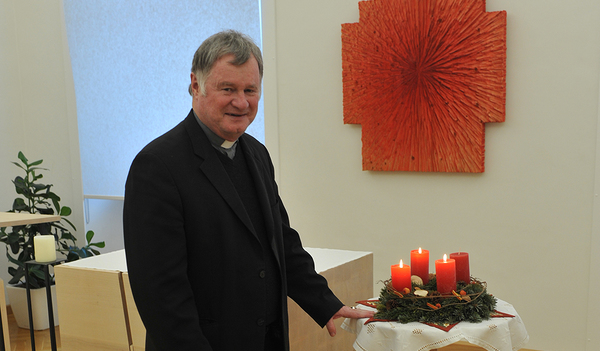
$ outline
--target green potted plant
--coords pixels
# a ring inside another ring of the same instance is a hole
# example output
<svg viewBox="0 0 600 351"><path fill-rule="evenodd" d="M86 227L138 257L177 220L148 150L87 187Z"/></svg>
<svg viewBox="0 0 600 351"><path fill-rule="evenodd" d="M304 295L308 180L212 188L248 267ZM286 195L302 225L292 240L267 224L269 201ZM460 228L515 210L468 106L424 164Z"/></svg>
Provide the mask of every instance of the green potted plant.
<svg viewBox="0 0 600 351"><path fill-rule="evenodd" d="M46 289L45 277L41 265L29 264L29 269L25 271L25 262L34 260L34 248L33 244L35 235L54 235L58 257L63 257L68 262L91 256L101 254L94 248L101 248L105 247L105 242L92 242L94 232L89 230L86 234L86 241L85 246L79 248L76 244L77 239L73 234L76 229L73 223L66 218L72 212L69 207L60 205L60 197L51 190L52 184L42 184L38 181L44 177L39 171L48 169L39 167L44 160L29 162L22 152L18 152L18 157L21 163L12 162L25 172L24 176L17 176L13 181L18 197L14 200L12 208L9 212L48 214L53 215L58 213L61 217L61 221L57 222L16 226L0 229L0 241L6 244L6 255L10 265L8 271L12 278L8 283L7 291L15 317L19 320L11 293L11 286L24 291L25 281L25 275L27 274L31 289ZM27 310L25 306L25 323L17 323L22 327L28 328ZM38 294L45 297L45 291ZM51 285L55 284L52 276ZM38 328L34 326L35 329L46 329L42 327ZM23 318L19 319L23 322Z"/></svg>

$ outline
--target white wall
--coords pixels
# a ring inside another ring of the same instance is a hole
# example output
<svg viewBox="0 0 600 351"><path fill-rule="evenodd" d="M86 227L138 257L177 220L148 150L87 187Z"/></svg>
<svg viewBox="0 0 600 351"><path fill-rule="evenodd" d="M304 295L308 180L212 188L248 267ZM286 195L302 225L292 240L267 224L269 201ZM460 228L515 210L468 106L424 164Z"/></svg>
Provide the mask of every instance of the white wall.
<svg viewBox="0 0 600 351"><path fill-rule="evenodd" d="M389 266L420 245L431 251L431 256L461 250L471 253L472 274L487 281L491 293L513 304L523 319L532 338L527 348L546 350L600 350L597 298L600 254L600 203L594 192L600 185L595 169L600 163L597 155L600 54L600 2L593 0L554 2L539 0L487 0L488 11L506 10L508 14L507 110L505 123L486 126L486 171L482 174L451 174L388 172L366 172L361 170L361 127L342 123L341 44L341 24L358 21L358 0L301 1L265 0L274 19L265 19L273 32L265 33L265 62L271 65L265 72L265 100L267 143L278 165L280 189L294 226L300 231L306 246L372 251L375 259L375 295L389 276ZM49 169L47 180L73 209L78 227L83 228L80 174L72 82L64 77L68 61L60 1L0 0L0 209L9 209L15 194L11 182L16 170L10 163L21 149L31 158L43 158ZM6 277L5 262L0 259L0 276Z"/></svg>
<svg viewBox="0 0 600 351"><path fill-rule="evenodd" d="M443 254L461 250L470 252L472 274L487 281L491 293L513 304L524 320L531 337L528 348L548 350L585 350L590 336L589 350L600 350L597 332L600 328L597 317L587 333L588 308L595 306L598 290L593 291L589 284L592 239L598 240L599 231L592 232L598 109L598 90L600 59L600 3L596 0L575 0L567 2L535 0L487 0L487 11L507 10L508 16L507 102L505 123L486 125L486 171L482 174L451 174L361 171L361 126L344 125L342 117L341 46L341 23L358 22L358 0L330 0L276 1L277 65L280 190L294 226L300 231L306 246L374 251L376 295L382 286L378 281L390 278L389 267L401 258L408 259L410 250L423 246L439 259ZM596 244L594 258L600 253ZM588 301L588 290L594 294Z"/></svg>
<svg viewBox="0 0 600 351"><path fill-rule="evenodd" d="M13 143L23 139L24 131L21 118L21 113L19 101L20 97L20 88L18 64L18 57L15 51L17 47L14 8L12 1L0 1L0 195L0 209L7 209L11 208L14 191L11 181L15 177L16 167L11 166L8 160L15 160L20 146ZM1 272L6 271L0 267Z"/></svg>
<svg viewBox="0 0 600 351"><path fill-rule="evenodd" d="M62 2L58 0L47 1L27 0L0 0L0 211L9 210L16 195L12 181L16 175L21 175L20 170L10 162L17 161L18 152L23 151L30 161L44 159L42 166L49 169L41 181L45 184L53 184L52 190L61 197L61 205L72 207L73 213L70 218L78 229L79 243L83 243L83 209L75 101L65 34L64 22L62 18ZM5 259L0 259L0 277L6 281L11 278L7 272L7 263Z"/></svg>

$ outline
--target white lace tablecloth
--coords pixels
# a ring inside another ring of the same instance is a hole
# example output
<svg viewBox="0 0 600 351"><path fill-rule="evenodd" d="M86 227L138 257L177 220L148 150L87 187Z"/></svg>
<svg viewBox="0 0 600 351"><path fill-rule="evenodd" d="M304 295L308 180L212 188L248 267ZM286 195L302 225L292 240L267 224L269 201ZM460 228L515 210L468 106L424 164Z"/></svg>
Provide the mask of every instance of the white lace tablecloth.
<svg viewBox="0 0 600 351"><path fill-rule="evenodd" d="M453 327L449 332L421 323L415 322L404 324L396 322L373 322L365 325L366 319L347 319L342 323L342 328L357 335L353 348L358 351L425 351L440 348L462 340L481 347L490 351L517 351L530 339L521 319L512 305L498 298L496 310L515 316L511 318L507 317L494 318L478 323L462 322ZM366 306L360 305L356 308L370 309Z"/></svg>

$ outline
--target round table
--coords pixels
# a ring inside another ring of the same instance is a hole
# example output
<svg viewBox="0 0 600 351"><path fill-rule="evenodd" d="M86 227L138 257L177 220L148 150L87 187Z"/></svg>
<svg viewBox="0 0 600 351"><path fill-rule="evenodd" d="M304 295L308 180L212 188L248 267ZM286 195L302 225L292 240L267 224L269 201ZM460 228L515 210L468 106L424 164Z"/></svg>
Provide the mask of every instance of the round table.
<svg viewBox="0 0 600 351"><path fill-rule="evenodd" d="M495 317L478 323L464 322L459 323L447 331L418 322L413 322L404 324L393 321L378 321L365 324L368 319L347 319L342 323L342 328L357 335L353 348L358 351L425 351L444 347L462 340L481 347L490 351L512 351L519 350L530 339L521 319L512 305L498 298L496 310L515 317ZM360 305L356 308L370 309L370 307Z"/></svg>

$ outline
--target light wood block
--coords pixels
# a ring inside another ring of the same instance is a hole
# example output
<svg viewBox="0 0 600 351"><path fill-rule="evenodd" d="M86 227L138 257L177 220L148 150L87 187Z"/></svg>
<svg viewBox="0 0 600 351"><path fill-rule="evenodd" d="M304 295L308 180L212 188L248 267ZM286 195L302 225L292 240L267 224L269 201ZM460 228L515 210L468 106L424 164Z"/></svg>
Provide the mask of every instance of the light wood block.
<svg viewBox="0 0 600 351"><path fill-rule="evenodd" d="M145 343L146 331L140 316L137 310L132 294L131 287L129 281L128 274L126 271L123 275L123 281L124 293L127 306L127 310L132 342L131 349L133 351L141 351L145 350Z"/></svg>
<svg viewBox="0 0 600 351"><path fill-rule="evenodd" d="M344 252L339 250L327 250L321 253L325 255L337 252L342 255L337 265L320 270L319 265L321 256L313 249L307 249L315 258L317 265L317 271L327 279L330 288L343 303L348 306L354 306L356 301L369 299L373 294L373 255L369 253L363 253L349 261L344 258L344 253L357 253L349 251ZM290 351L348 351L353 349L355 335L341 329L343 318L335 320L337 335L333 337L329 336L326 328L322 328L311 318L294 302L288 298L289 321L290 327Z"/></svg>
<svg viewBox="0 0 600 351"><path fill-rule="evenodd" d="M59 221L62 219L59 215L46 215L40 214L20 213L0 212L0 227L9 227L22 225L33 224L45 223Z"/></svg>
<svg viewBox="0 0 600 351"><path fill-rule="evenodd" d="M145 330L131 293L125 260L124 250L118 251L57 266L55 270L62 351L105 351L112 350L143 351L145 344ZM306 248L315 260L316 270L327 279L330 287L345 305L353 306L356 301L370 298L373 293L373 258L371 253L340 250L314 249ZM296 303L290 302L290 342L292 351L343 351L352 350L354 335L342 330L340 326L343 318L336 321L337 329L337 337L331 338L325 329L321 329Z"/></svg>
<svg viewBox="0 0 600 351"><path fill-rule="evenodd" d="M4 286L4 281L0 278L0 308L2 327L4 339L5 350L11 350L10 341L9 326L7 310L5 293Z"/></svg>
<svg viewBox="0 0 600 351"><path fill-rule="evenodd" d="M123 294L122 275L120 271L108 271L81 268L64 265L55 266L55 271L62 351L130 351L130 339Z"/></svg>

